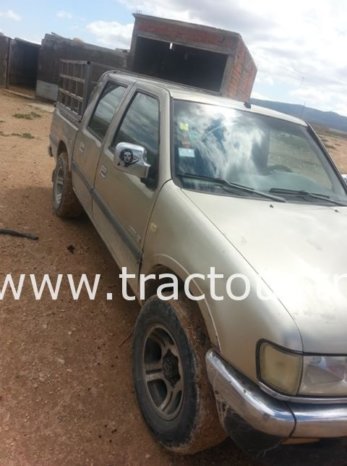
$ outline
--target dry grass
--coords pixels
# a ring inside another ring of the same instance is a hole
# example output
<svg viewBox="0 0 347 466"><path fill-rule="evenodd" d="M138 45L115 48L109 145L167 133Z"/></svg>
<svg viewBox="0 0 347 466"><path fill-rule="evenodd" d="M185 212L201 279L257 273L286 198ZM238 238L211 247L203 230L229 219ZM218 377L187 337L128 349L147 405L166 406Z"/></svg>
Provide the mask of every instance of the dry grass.
<svg viewBox="0 0 347 466"><path fill-rule="evenodd" d="M16 113L12 116L15 118L20 119L32 120L37 118L41 118L43 116L38 113L33 111L29 113Z"/></svg>
<svg viewBox="0 0 347 466"><path fill-rule="evenodd" d="M19 132L6 133L2 131L0 131L0 136L5 137L12 137L10 136L18 137L26 139L33 139L35 138L32 134L28 132L18 133Z"/></svg>

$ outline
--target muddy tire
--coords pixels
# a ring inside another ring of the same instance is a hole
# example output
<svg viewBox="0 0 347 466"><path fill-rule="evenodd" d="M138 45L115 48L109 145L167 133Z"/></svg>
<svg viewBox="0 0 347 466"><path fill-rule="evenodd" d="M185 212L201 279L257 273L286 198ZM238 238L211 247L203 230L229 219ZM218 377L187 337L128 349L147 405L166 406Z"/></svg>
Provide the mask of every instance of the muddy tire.
<svg viewBox="0 0 347 466"><path fill-rule="evenodd" d="M53 209L56 215L63 218L75 218L82 214L83 210L73 190L71 174L68 163L68 157L66 153L59 154L52 178L53 184L53 197L52 201L53 205Z"/></svg>
<svg viewBox="0 0 347 466"><path fill-rule="evenodd" d="M197 308L183 298L177 301L161 301L157 296L153 296L144 305L136 322L133 345L133 374L137 398L144 419L155 438L166 448L177 453L192 454L220 443L226 436L219 423L215 401L206 375L205 355L210 346L203 321Z"/></svg>

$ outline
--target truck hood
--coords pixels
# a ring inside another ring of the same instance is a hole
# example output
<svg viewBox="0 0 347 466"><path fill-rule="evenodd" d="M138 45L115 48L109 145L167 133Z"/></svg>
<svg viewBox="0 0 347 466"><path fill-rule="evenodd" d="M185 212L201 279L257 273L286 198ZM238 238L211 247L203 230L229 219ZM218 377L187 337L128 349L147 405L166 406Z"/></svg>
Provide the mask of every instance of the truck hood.
<svg viewBox="0 0 347 466"><path fill-rule="evenodd" d="M213 195L190 191L184 191L189 198L228 240L261 277L290 314L300 331L305 352L347 354L347 207L323 206L313 204L272 202L265 200L239 198Z"/></svg>

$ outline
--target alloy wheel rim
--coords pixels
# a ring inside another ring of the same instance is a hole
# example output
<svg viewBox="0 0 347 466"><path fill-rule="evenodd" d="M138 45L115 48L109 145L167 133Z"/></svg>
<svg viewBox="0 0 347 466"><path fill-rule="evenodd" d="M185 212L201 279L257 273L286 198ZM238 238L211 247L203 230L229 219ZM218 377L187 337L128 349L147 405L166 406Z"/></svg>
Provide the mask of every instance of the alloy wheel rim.
<svg viewBox="0 0 347 466"><path fill-rule="evenodd" d="M157 325L150 328L147 333L144 340L143 355L143 376L148 396L155 411L161 418L168 421L174 419L179 413L182 405L183 399L184 380L183 376L182 363L176 342L170 332L162 326Z"/></svg>

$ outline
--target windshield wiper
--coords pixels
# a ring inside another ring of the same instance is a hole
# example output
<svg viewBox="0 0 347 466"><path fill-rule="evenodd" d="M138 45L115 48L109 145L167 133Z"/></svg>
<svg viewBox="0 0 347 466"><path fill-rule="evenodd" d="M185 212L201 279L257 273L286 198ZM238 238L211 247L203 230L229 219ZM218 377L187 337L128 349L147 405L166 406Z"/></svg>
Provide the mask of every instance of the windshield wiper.
<svg viewBox="0 0 347 466"><path fill-rule="evenodd" d="M333 199L327 195L316 193L309 192L304 190L298 190L282 188L272 188L268 191L271 193L275 193L284 194L294 195L302 197L308 197L306 198L316 199L332 203L332 204L342 206L346 206L347 204L344 203Z"/></svg>
<svg viewBox="0 0 347 466"><path fill-rule="evenodd" d="M185 177L193 179L207 181L216 183L222 185L223 189L229 191L231 190L240 192L241 191L254 195L265 198L273 200L279 202L287 202L284 198L274 195L260 191L254 189L246 186L240 185L236 183L230 182L222 178L217 178L201 175L196 175L188 173L177 174L178 177Z"/></svg>

